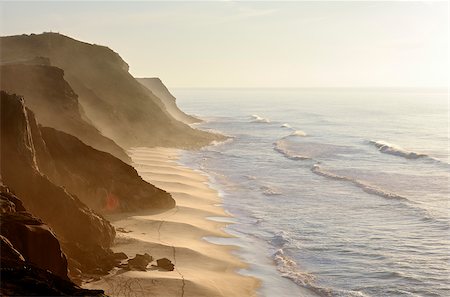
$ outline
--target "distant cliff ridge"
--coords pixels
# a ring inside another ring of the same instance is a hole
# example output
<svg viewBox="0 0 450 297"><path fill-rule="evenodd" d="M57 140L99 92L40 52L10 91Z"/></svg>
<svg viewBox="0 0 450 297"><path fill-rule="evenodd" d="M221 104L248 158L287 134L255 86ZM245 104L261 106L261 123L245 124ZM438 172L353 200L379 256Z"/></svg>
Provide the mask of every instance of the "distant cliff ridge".
<svg viewBox="0 0 450 297"><path fill-rule="evenodd" d="M78 96L64 78L64 71L56 67L46 65L44 57L30 60L22 60L24 64L12 63L0 65L0 89L8 92L22 95L25 99L27 107L33 111L37 119L40 124L58 129L76 136L86 143L96 148L110 153L120 159L126 162L130 162L130 159L123 149L110 139L101 134L86 117L82 108L78 101Z"/></svg>
<svg viewBox="0 0 450 297"><path fill-rule="evenodd" d="M170 92L167 88L159 78L136 78L136 80L147 88L160 99L164 105L166 109L172 117L179 121L189 124L201 122L202 121L198 119L181 111L176 104L176 99Z"/></svg>
<svg viewBox="0 0 450 297"><path fill-rule="evenodd" d="M64 70L66 80L78 96L79 101L88 118L101 133L125 148L137 146L161 146L170 147L193 148L204 146L215 140L223 139L222 136L194 129L174 118L165 107L162 100L132 77L128 71L128 65L121 59L119 55L106 47L84 43L56 33L45 33L37 35L26 35L3 37L0 40L2 48L0 59L2 63L43 57L48 58L51 64Z"/></svg>
<svg viewBox="0 0 450 297"><path fill-rule="evenodd" d="M159 79L145 79L139 82L128 73L128 65L118 54L106 47L81 42L60 34L46 33L5 37L0 37L0 128L1 132L0 151L0 206L2 231L0 235L2 267L7 267L8 271L2 270L1 295L75 295L104 296L102 291L82 290L69 280L79 283L87 276L96 276L108 273L125 256L110 250L116 235L115 229L101 214L149 209L159 211L176 206L171 194L143 180L131 165L125 149L138 146L155 147L199 148L217 140L223 140L224 136L195 129L188 125L200 121L182 112L177 106L175 99Z"/></svg>

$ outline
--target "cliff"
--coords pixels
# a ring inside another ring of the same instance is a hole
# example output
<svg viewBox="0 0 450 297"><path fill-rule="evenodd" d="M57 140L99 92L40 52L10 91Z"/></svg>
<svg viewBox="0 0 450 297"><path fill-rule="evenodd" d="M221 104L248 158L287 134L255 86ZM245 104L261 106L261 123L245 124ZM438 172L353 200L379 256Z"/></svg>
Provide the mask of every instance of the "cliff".
<svg viewBox="0 0 450 297"><path fill-rule="evenodd" d="M67 260L61 249L59 242L51 230L37 218L27 212L23 206L21 201L11 193L4 186L0 186L0 198L1 210L0 225L1 235L7 238L17 252L27 261L43 269L48 270L54 274L64 279L68 279L67 274Z"/></svg>
<svg viewBox="0 0 450 297"><path fill-rule="evenodd" d="M106 271L114 265L107 266L101 261L104 256L113 254L109 249L115 237L115 232L112 226L102 217L91 210L75 196L70 194L63 188L54 184L44 175L40 171L40 167L44 162L51 169L51 160L39 160L39 154L36 153L36 148L45 144L41 137L32 113L26 109L23 99L14 95L9 95L2 91L0 94L1 102L1 175L3 183L9 187L21 198L25 207L29 212L38 217L51 227L59 239L68 258L72 271L92 272L93 268L91 264L92 259L96 259L98 267L103 267ZM45 156L49 152L41 151L40 156ZM85 258L81 251L90 256Z"/></svg>
<svg viewBox="0 0 450 297"><path fill-rule="evenodd" d="M38 122L43 125L55 128L73 135L77 137L87 144L95 148L109 153L126 162L130 162L130 159L123 149L114 142L101 134L89 121L85 115L78 101L78 97L64 78L64 71L55 67L49 66L49 61L43 58L40 58L32 60L6 64L0 66L0 89L12 93L18 94L25 97L27 107L31 109L34 113Z"/></svg>
<svg viewBox="0 0 450 297"><path fill-rule="evenodd" d="M35 35L27 35L4 37L0 39L2 50L0 54L1 62L6 63L20 60L33 59L37 57L44 57L49 59L52 65L64 70L65 78L75 92L87 116L103 134L125 148L136 146L166 146L188 148L204 146L214 140L223 139L222 136L194 129L172 117L166 110L160 99L134 79L128 72L128 65L122 60L118 54L105 47L81 42L59 34L50 33Z"/></svg>
<svg viewBox="0 0 450 297"><path fill-rule="evenodd" d="M134 211L142 209L161 209L174 207L175 203L170 194L142 180L134 168L107 153L96 150L86 145L75 137L52 128L40 127L41 134L56 169L56 175L49 172L48 176L57 184L62 185L71 193L76 194L78 198L92 209L103 212Z"/></svg>
<svg viewBox="0 0 450 297"><path fill-rule="evenodd" d="M166 109L172 117L179 121L189 124L201 122L200 120L181 111L176 104L176 99L170 92L167 88L159 78L136 78L136 80L148 89L160 99L164 105Z"/></svg>
<svg viewBox="0 0 450 297"><path fill-rule="evenodd" d="M26 211L21 201L4 186L0 184L0 222L1 270L0 295L5 296L28 296L32 295L47 296L105 296L101 290L90 290L82 289L70 281L67 276L67 260L56 237L47 225Z"/></svg>
<svg viewBox="0 0 450 297"><path fill-rule="evenodd" d="M50 226L60 240L64 251L68 257L71 276L76 277L82 273L103 274L116 265L116 257L109 248L114 240L115 232L112 226L101 216L94 211L109 212L132 211L143 209L161 209L174 207L175 203L170 194L142 180L134 168L108 153L96 150L73 136L55 129L38 125L32 112L27 109L22 98L15 95L10 95L1 91L1 175L4 182L21 197L27 209Z"/></svg>

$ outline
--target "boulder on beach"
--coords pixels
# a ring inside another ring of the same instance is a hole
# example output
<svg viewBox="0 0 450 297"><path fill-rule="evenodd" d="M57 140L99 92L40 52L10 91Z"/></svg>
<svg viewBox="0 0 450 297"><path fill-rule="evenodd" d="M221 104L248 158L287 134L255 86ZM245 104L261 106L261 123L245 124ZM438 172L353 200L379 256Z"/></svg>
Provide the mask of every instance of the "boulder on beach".
<svg viewBox="0 0 450 297"><path fill-rule="evenodd" d="M166 258L162 258L157 260L157 267L161 268L168 271L172 271L174 270L174 266L170 260Z"/></svg>
<svg viewBox="0 0 450 297"><path fill-rule="evenodd" d="M128 266L127 268L131 270L136 270L145 271L149 263L153 261L153 257L151 256L147 253L143 254L135 254L137 255L133 258L128 260Z"/></svg>

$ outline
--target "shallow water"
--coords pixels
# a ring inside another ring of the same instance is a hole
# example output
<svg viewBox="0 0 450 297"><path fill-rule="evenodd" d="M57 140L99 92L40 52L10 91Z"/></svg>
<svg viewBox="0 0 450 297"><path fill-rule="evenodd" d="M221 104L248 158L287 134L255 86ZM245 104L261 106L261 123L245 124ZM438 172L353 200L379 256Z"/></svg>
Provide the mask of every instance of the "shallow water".
<svg viewBox="0 0 450 297"><path fill-rule="evenodd" d="M450 296L450 256L449 185L450 171L448 145L448 110L447 93L439 90L304 90L287 89L267 90L243 89L177 89L174 93L182 110L207 120L199 128L219 131L232 137L230 141L185 154L182 160L185 164L204 171L213 177L212 185L221 191L225 208L236 216L237 223L229 226L228 231L241 237L241 254L251 265L244 273L257 276L263 280L261 296L297 296L301 294L290 286L294 284L322 296Z"/></svg>

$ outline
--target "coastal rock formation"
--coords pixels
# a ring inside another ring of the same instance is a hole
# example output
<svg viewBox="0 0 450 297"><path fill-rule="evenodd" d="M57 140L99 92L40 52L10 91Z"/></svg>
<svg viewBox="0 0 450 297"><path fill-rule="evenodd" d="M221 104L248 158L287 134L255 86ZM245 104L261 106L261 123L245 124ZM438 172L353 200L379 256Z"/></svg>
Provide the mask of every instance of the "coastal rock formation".
<svg viewBox="0 0 450 297"><path fill-rule="evenodd" d="M130 159L123 149L114 142L101 134L92 124L85 114L78 101L78 97L64 78L64 71L56 67L51 67L49 59L39 58L26 61L19 61L22 63L11 63L0 65L0 89L12 93L18 94L25 97L26 106L32 110L35 115L38 122L42 125L52 127L70 134L74 135L85 143L97 149L110 153L125 162L129 163Z"/></svg>
<svg viewBox="0 0 450 297"><path fill-rule="evenodd" d="M128 260L127 267L127 269L132 270L134 270L145 271L148 265L152 260L153 262L153 257L146 253L144 254L135 254L137 255L133 258Z"/></svg>
<svg viewBox="0 0 450 297"><path fill-rule="evenodd" d="M47 296L105 296L101 290L91 290L81 289L67 278L67 260L60 247L58 240L51 230L37 218L28 213L23 206L21 201L4 186L0 184L0 200L1 210L0 223L1 269L0 296L28 296L32 295Z"/></svg>
<svg viewBox="0 0 450 297"><path fill-rule="evenodd" d="M76 93L86 115L103 134L125 148L137 146L167 146L187 148L204 146L214 140L224 139L222 136L194 129L183 123L174 119L166 110L160 99L134 79L128 71L128 66L117 53L106 47L84 43L56 33L46 33L37 35L25 35L4 37L0 39L2 46L0 56L2 64L22 60L33 59L37 57L47 57L52 65L64 70L65 78Z"/></svg>
<svg viewBox="0 0 450 297"><path fill-rule="evenodd" d="M51 230L37 218L26 212L18 199L12 194L7 191L2 187L0 194L1 204L9 204L15 206L10 208L6 211L1 213L0 227L2 236L6 237L18 253L27 261L37 266L50 271L54 274L64 279L67 279L67 261L65 256L62 252L59 242Z"/></svg>
<svg viewBox="0 0 450 297"><path fill-rule="evenodd" d="M63 188L54 184L44 175L40 172L39 168L44 161L38 161L38 155L35 150L43 144L43 140L39 138L40 132L34 119L32 112L26 109L23 99L15 95L10 95L2 91L0 95L1 101L1 174L3 183L10 187L21 199L26 209L35 216L38 217L51 227L59 239L68 258L79 263L81 268L86 267L85 263L102 254L113 254L109 249L115 237L115 230L105 219L91 210L75 196L70 194ZM83 250L88 257L84 258L78 256L72 250ZM97 263L100 268L104 263Z"/></svg>
<svg viewBox="0 0 450 297"><path fill-rule="evenodd" d="M136 78L137 81L147 88L154 94L159 98L164 105L166 109L172 117L179 121L189 124L201 122L202 121L198 119L181 111L176 104L176 99L162 82L159 78Z"/></svg>
<svg viewBox="0 0 450 297"><path fill-rule="evenodd" d="M169 259L165 258L162 258L157 260L157 267L161 268L168 271L173 271L174 269L174 265Z"/></svg>
<svg viewBox="0 0 450 297"><path fill-rule="evenodd" d="M40 131L56 170L56 175L51 172L47 174L54 183L64 186L70 193L76 194L79 199L92 209L103 212L134 211L141 209L156 209L171 208L175 206L175 202L169 193L146 182L139 176L134 168L107 153L99 151L85 144L72 135L47 127L41 127Z"/></svg>
<svg viewBox="0 0 450 297"><path fill-rule="evenodd" d="M63 279L53 274L48 271L35 266L32 264L27 262L15 261L2 256L1 261L2 265L1 270L1 277L0 296L79 296L102 297L107 297L102 290L96 290L82 289L79 286L68 280Z"/></svg>

